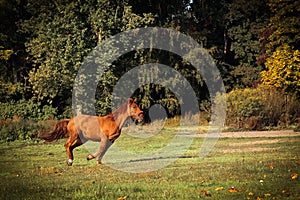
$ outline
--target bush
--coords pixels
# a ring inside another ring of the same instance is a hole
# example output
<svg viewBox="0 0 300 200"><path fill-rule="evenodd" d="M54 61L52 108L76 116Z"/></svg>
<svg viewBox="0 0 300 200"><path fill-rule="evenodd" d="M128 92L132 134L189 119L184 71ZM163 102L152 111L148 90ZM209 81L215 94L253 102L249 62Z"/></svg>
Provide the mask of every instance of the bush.
<svg viewBox="0 0 300 200"><path fill-rule="evenodd" d="M31 100L21 100L17 102L13 101L6 103L1 103L0 101L0 107L1 119L4 120L9 119L13 119L13 117L17 116L23 119L28 119L36 121L46 120L52 118L56 115L57 111L57 108L53 108L52 106L46 105L42 106L40 102L35 102Z"/></svg>
<svg viewBox="0 0 300 200"><path fill-rule="evenodd" d="M251 121L251 125L252 129L257 127L253 127L254 116L258 121L259 119L264 118L263 113L263 99L260 98L257 90L246 88L248 89L239 89L231 91L227 96L227 114L226 123L230 126L237 126L237 128L247 128L251 126L246 123L249 119Z"/></svg>
<svg viewBox="0 0 300 200"><path fill-rule="evenodd" d="M17 117L15 117L11 120L6 120L1 123L0 132L0 141L5 142L9 142L17 140L21 140L36 139L40 133L41 134L42 134L51 130L56 123L56 120L45 120L40 122L36 122L32 120L24 119Z"/></svg>
<svg viewBox="0 0 300 200"><path fill-rule="evenodd" d="M19 119L17 120L13 120L9 123L3 126L2 127L0 130L0 141L11 142L9 141L20 140L25 140L29 139L34 138L36 137L39 131L39 127L37 123L30 120L27 120Z"/></svg>
<svg viewBox="0 0 300 200"><path fill-rule="evenodd" d="M226 123L229 127L233 128L252 129L261 129L265 126L286 126L296 122L300 116L300 103L295 95L287 94L281 92L275 89L270 88L265 86L259 86L258 88L254 88L238 89L232 91L227 94L227 112Z"/></svg>
<svg viewBox="0 0 300 200"><path fill-rule="evenodd" d="M14 101L3 103L0 102L0 111L1 115L0 122L0 141L4 141L7 142L17 140L25 140L37 137L40 132L50 131L50 126L54 125L51 122L49 126L49 121L55 121L53 119L57 112L57 109L51 106L47 105L42 106L41 103L37 103L31 100L21 100L16 102Z"/></svg>

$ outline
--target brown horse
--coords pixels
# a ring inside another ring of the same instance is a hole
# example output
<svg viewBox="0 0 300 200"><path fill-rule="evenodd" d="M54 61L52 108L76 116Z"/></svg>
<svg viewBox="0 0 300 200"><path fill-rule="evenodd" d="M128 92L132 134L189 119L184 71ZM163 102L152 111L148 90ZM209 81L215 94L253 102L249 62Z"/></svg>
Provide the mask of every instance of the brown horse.
<svg viewBox="0 0 300 200"><path fill-rule="evenodd" d="M131 117L139 122L143 121L143 113L135 102L138 100L129 98L127 102L121 105L118 109L107 115L102 117L97 116L81 115L75 117L71 119L65 119L58 122L55 126L54 130L48 134L39 137L49 142L51 142L65 137L69 134L69 137L64 145L68 156L67 164L71 166L74 158L73 153L73 149L81 145L89 140L94 141L101 141L100 147L99 151L94 154L89 155L86 160L90 160L98 157L98 164L101 164L101 160L103 157L106 151L115 140L120 136L122 127L128 117Z"/></svg>

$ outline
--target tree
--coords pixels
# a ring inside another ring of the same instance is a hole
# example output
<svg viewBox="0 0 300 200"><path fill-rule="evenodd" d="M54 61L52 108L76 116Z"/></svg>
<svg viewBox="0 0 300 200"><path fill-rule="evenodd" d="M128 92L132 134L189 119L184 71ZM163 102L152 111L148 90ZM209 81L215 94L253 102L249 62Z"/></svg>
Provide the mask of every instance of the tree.
<svg viewBox="0 0 300 200"><path fill-rule="evenodd" d="M275 52L269 57L265 63L266 70L261 72L262 80L264 84L273 86L284 91L294 93L300 94L300 50L295 50L291 47L287 45L283 45L277 48Z"/></svg>
<svg viewBox="0 0 300 200"><path fill-rule="evenodd" d="M29 80L32 86L33 95L36 100L51 104L55 106L67 104L72 96L72 88L78 70L81 65L83 60L94 47L110 36L122 31L149 24L153 21L150 15L139 16L133 13L125 1L119 3L107 1L65 1L63 0L54 2L44 1L37 2L33 0L28 3L27 9L33 17L28 20L24 20L21 24L21 30L26 33L29 33L31 37L26 44L26 49L30 54L34 67L29 74ZM99 100L105 105L107 105L107 98ZM106 80L113 79L113 73L106 73L110 75ZM105 84L111 84L107 80ZM103 87L111 87L104 84ZM109 70L114 70L114 66Z"/></svg>
<svg viewBox="0 0 300 200"><path fill-rule="evenodd" d="M270 56L279 47L286 44L296 49L300 49L300 30L299 26L300 22L300 1L288 0L284 1L280 0L269 0L268 4L271 10L272 14L269 23L265 29L266 35L262 35L262 39L268 40L265 46L267 55Z"/></svg>
<svg viewBox="0 0 300 200"><path fill-rule="evenodd" d="M262 79L265 84L274 86L275 87L281 89L286 92L295 92L299 94L299 84L300 78L299 69L300 59L299 55L300 45L300 2L291 0L284 1L276 0L269 0L269 4L272 14L268 25L265 29L261 37L263 51L261 56L266 68L262 73Z"/></svg>
<svg viewBox="0 0 300 200"><path fill-rule="evenodd" d="M85 18L80 16L85 14L81 9L78 2L56 5L54 4L48 7L50 10L42 10L46 12L39 13L37 17L27 20L22 23L22 30L28 32L33 36L26 44L27 50L30 54L35 67L29 72L29 81L32 86L32 90L34 97L38 100L56 104L61 102L67 98L60 98L66 95L71 96L70 94L74 78L83 58L87 54L91 47L91 33L89 32L85 22Z"/></svg>
<svg viewBox="0 0 300 200"><path fill-rule="evenodd" d="M0 26L0 71L1 69L0 81L4 83L9 83L16 84L19 82L24 82L24 76L26 76L26 72L28 69L27 62L26 58L27 58L24 45L25 39L25 35L20 34L17 30L18 30L17 23L18 21L27 17L27 14L25 10L25 1L21 0L0 0L0 19L1 17Z"/></svg>
<svg viewBox="0 0 300 200"><path fill-rule="evenodd" d="M226 29L225 36L228 41L229 45L230 45L227 50L229 51L228 56L231 56L230 51L233 55L232 60L227 59L228 63L234 66L234 68L231 73L235 80L234 87L240 87L251 86L252 83L260 78L259 74L262 69L257 63L257 58L259 55L260 45L259 40L259 36L262 28L266 26L268 21L269 15L268 9L266 4L267 0L256 0L252 1L242 0L233 0L232 3L226 4L225 5L228 11L225 15L225 19Z"/></svg>
<svg viewBox="0 0 300 200"><path fill-rule="evenodd" d="M0 78L0 102L7 102L13 100L18 100L29 96L31 95L27 95L28 90L26 79L29 68L30 70L30 66L28 63L27 56L24 45L25 39L25 35L18 32L18 28L17 24L19 20L27 18L27 14L25 8L26 1L20 0L0 0L0 43L0 69L1 73Z"/></svg>

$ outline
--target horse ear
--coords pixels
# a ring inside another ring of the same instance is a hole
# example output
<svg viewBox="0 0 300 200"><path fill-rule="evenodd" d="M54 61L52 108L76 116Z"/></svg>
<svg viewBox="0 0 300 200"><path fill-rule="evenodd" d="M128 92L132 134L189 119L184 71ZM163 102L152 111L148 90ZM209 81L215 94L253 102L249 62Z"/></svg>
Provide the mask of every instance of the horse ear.
<svg viewBox="0 0 300 200"><path fill-rule="evenodd" d="M137 103L137 98L134 98L134 101L132 102Z"/></svg>
<svg viewBox="0 0 300 200"><path fill-rule="evenodd" d="M135 101L131 98L128 98L128 104L132 104L132 102Z"/></svg>

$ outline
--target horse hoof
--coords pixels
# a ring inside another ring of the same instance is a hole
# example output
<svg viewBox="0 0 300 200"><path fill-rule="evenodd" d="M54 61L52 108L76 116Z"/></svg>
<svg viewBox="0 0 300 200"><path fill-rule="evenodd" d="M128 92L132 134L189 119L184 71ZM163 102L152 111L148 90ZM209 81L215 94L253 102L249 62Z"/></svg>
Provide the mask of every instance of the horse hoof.
<svg viewBox="0 0 300 200"><path fill-rule="evenodd" d="M95 158L93 155L89 155L87 158L87 160L91 160Z"/></svg>
<svg viewBox="0 0 300 200"><path fill-rule="evenodd" d="M67 161L67 165L70 166L72 166L72 162Z"/></svg>

